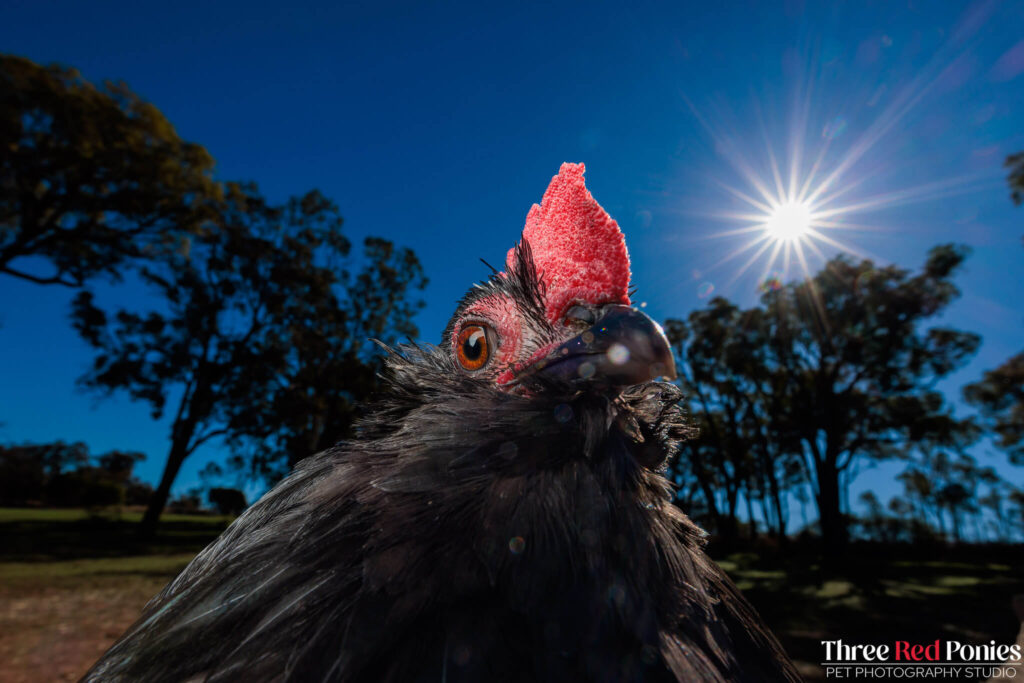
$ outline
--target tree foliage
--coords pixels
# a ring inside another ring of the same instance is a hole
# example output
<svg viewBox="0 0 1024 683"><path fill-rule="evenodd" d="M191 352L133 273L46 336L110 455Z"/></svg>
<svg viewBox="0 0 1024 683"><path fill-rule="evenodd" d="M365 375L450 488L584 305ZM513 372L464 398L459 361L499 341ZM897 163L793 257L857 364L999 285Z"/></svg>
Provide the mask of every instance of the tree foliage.
<svg viewBox="0 0 1024 683"><path fill-rule="evenodd" d="M830 550L839 550L847 539L848 485L860 467L879 460L910 457L917 443L962 440L969 426L953 419L934 383L962 365L978 347L979 336L939 326L924 328L925 321L936 315L959 293L951 278L965 257L965 251L949 245L934 248L920 273L837 256L812 278L766 292L757 308L743 311L724 299L713 300L707 309L693 312L686 323L677 320L665 326L678 352L682 378L704 434L691 448L691 466L698 476L710 477L705 496L722 486L729 516L734 514L735 499L744 488L747 500L771 500L781 495L772 490L793 485L793 475L799 471L811 487L819 513L820 530Z"/></svg>
<svg viewBox="0 0 1024 683"><path fill-rule="evenodd" d="M355 396L369 392L373 379L371 364L363 350L367 333L414 330L410 318L418 305L406 297L426 283L415 255L377 239L369 241L367 270L351 276L350 242L341 232L341 218L335 205L315 190L278 207L267 202L252 185L228 184L223 201L212 208L215 219L187 242L188 247L143 266L139 275L161 304L148 311L121 310L111 315L97 306L92 293L84 291L77 296L72 319L81 336L98 350L94 365L81 383L102 392L123 391L150 404L154 418L174 410L167 465L144 518L143 533L152 533L182 463L204 443L220 438L260 460L256 467L264 474L272 459L258 443L275 453L278 446L294 448L285 463L313 453L299 448L316 447L349 429Z"/></svg>
<svg viewBox="0 0 1024 683"><path fill-rule="evenodd" d="M760 503L762 515L778 538L785 538L788 512L783 495L798 472L794 455L793 429L785 423L786 415L774 403L785 394L777 386L786 381L782 369L771 367L763 345L766 319L762 309L742 310L724 298L715 298L706 309L695 311L687 321L671 320L666 323L666 332L679 359L680 381L693 401L693 409L701 421L699 436L685 443L688 460L703 493L708 515L720 533L730 541L738 535L737 509L742 491L749 507L755 499Z"/></svg>
<svg viewBox="0 0 1024 683"><path fill-rule="evenodd" d="M924 448L897 478L903 485L903 494L892 497L885 511L872 491L864 491L859 498L869 513L859 521L860 532L869 538L886 542L910 542L914 543L961 542L970 537L977 541L1009 542L1024 529L1024 507L1021 492L1000 477L992 467L981 467L969 453L941 448Z"/></svg>
<svg viewBox="0 0 1024 683"><path fill-rule="evenodd" d="M20 57L0 55L0 216L0 272L33 282L77 287L98 274L118 278L127 260L178 247L181 239L201 221L208 199L217 195L219 187L212 179L213 160L202 146L182 141L162 113L121 83L91 84L72 68L41 66ZM46 264L33 263L33 257L45 260Z"/></svg>
<svg viewBox="0 0 1024 683"><path fill-rule="evenodd" d="M1011 193L1011 197L1015 204L1020 205L1024 200L1024 152L1019 152L1006 157L1005 166L1010 170L1007 178Z"/></svg>
<svg viewBox="0 0 1024 683"><path fill-rule="evenodd" d="M1012 463L1024 466L1024 352L1020 352L995 369L986 371L980 380L966 386L963 391L965 400L979 408L986 426L995 434L997 445L1006 450ZM1024 151L1007 157L1006 166L1011 169L1008 180L1014 202L1020 204L1024 198Z"/></svg>
<svg viewBox="0 0 1024 683"><path fill-rule="evenodd" d="M964 391L965 397L969 402L979 407L983 416L997 436L997 444L1008 452L1012 461L1018 465L1024 465L1024 351L1011 358L994 370L986 371L982 379L965 387Z"/></svg>
<svg viewBox="0 0 1024 683"><path fill-rule="evenodd" d="M210 503L214 505L218 512L223 515L230 515L237 516L249 506L244 493L239 489L219 487L214 487L209 489L207 498Z"/></svg>
<svg viewBox="0 0 1024 683"><path fill-rule="evenodd" d="M411 296L427 285L422 268L414 253L375 236L365 239L362 253L350 268L333 269L328 274L333 281L329 301L312 300L287 312L280 343L285 352L280 378L269 387L257 409L247 413L247 422L233 433L234 464L272 482L284 476L299 460L329 447L349 435L359 407L376 391L380 357L371 339L387 344L419 334L411 320L423 303Z"/></svg>

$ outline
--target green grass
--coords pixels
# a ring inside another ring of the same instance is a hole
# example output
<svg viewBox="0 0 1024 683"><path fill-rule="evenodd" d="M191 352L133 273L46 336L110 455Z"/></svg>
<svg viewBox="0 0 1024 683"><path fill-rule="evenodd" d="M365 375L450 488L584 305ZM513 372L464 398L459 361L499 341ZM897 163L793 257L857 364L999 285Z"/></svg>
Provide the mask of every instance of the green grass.
<svg viewBox="0 0 1024 683"><path fill-rule="evenodd" d="M0 583L9 588L20 590L51 588L79 590L100 585L108 585L128 579L144 577L162 580L169 580L178 574L195 555L191 553L171 555L152 555L42 562L0 562Z"/></svg>
<svg viewBox="0 0 1024 683"><path fill-rule="evenodd" d="M107 576L125 574L144 574L163 575L176 573L193 558L193 553L176 555L135 556L122 558L108 558L39 563L18 562L0 563L0 578L11 579L34 578L71 578L87 576Z"/></svg>
<svg viewBox="0 0 1024 683"><path fill-rule="evenodd" d="M90 519L90 515L86 510L75 508L61 509L39 508L0 508L0 524L20 522L70 522ZM205 525L223 527L228 518L223 516L213 515L164 514L160 519L164 522L176 523L183 522L190 524ZM141 521L144 512L138 510L126 510L120 514L121 521L136 523Z"/></svg>
<svg viewBox="0 0 1024 683"><path fill-rule="evenodd" d="M231 521L228 517L197 515L164 515L154 538L142 541L136 534L142 511L126 511L117 518L93 516L81 509L28 509L0 508L0 586L19 591L67 590L86 591L95 588L114 588L123 584L137 586L142 582L153 592L180 572L193 557L220 534Z"/></svg>

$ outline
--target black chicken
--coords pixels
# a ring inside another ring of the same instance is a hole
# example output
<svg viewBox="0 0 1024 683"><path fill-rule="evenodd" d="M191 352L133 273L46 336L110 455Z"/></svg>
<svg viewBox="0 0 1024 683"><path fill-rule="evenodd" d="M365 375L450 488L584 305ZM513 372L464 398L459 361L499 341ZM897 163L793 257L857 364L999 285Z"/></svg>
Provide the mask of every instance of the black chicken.
<svg viewBox="0 0 1024 683"><path fill-rule="evenodd" d="M629 305L629 262L622 232L584 187L583 165L565 164L528 217L522 240L508 255L506 269L468 291L447 327L441 346L412 346L388 352L384 396L355 439L308 459L235 522L148 605L143 615L85 676L87 681L676 681L799 680L773 635L721 570L701 551L704 533L672 504L670 486L659 473L689 433L675 385L652 380L675 373L672 355L659 325Z"/></svg>

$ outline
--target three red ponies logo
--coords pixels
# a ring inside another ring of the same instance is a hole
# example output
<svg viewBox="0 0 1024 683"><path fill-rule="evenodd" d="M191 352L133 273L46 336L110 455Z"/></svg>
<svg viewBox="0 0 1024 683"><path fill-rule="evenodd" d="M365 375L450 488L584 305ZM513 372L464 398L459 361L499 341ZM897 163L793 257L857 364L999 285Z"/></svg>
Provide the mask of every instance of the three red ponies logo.
<svg viewBox="0 0 1024 683"><path fill-rule="evenodd" d="M897 641L875 644L853 644L838 640L822 640L823 656L821 663L827 678L858 680L914 678L918 679L947 680L963 679L974 680L1008 680L1014 678L1022 659L1022 646L1018 644L997 644L994 640L986 644L970 644L952 640L936 640L928 642Z"/></svg>

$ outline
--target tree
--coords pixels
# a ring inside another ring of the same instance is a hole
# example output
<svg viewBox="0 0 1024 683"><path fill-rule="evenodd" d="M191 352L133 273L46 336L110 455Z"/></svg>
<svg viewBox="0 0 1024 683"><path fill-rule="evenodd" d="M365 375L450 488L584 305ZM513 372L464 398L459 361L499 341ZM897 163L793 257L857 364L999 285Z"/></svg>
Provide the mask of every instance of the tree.
<svg viewBox="0 0 1024 683"><path fill-rule="evenodd" d="M743 311L723 298L715 298L707 309L694 311L687 321L669 320L664 328L676 354L681 384L692 401L692 409L700 421L699 436L685 443L690 465L699 482L717 530L728 538L734 538L737 530L736 507L741 492L750 508L755 498L762 503L762 514L776 538L785 539L788 508L784 501L786 489L793 483L792 439L786 437L793 432L782 423L783 415L774 405L776 394L774 384L785 379L782 374L767 367L764 349L759 345L764 333L764 314L758 309ZM715 502L715 491L724 491L724 509Z"/></svg>
<svg viewBox="0 0 1024 683"><path fill-rule="evenodd" d="M71 472L88 465L89 455L87 446L80 442L69 444L59 441L53 443L0 446L0 505L17 506L43 502L47 496L47 489L49 482L67 472Z"/></svg>
<svg viewBox="0 0 1024 683"><path fill-rule="evenodd" d="M199 446L221 437L236 445L251 439L273 439L294 414L281 409L277 397L287 393L318 397L329 391L345 395L346 377L331 376L338 384L323 387L300 383L315 371L302 365L306 350L296 346L324 324L337 333L336 324L351 307L346 264L350 246L342 231L337 206L315 191L282 206L269 205L252 185L228 184L223 202L217 204L214 222L185 243L187 247L141 269L140 278L159 296L160 307L146 312L122 310L111 316L96 305L92 293L81 292L75 302L73 320L82 337L99 351L91 371L80 380L85 386L107 393L120 389L151 405L154 418L162 415L170 398L175 398L167 462L139 532L152 535L182 464ZM314 411L307 419L329 421L333 417ZM328 358L333 347L327 346L316 358ZM420 268L411 251L408 268ZM325 412L335 407L322 400L318 405Z"/></svg>
<svg viewBox="0 0 1024 683"><path fill-rule="evenodd" d="M1012 357L996 369L985 372L981 380L966 386L963 391L966 400L979 408L987 425L997 436L996 444L1008 452L1011 462L1017 465L1024 465L1024 351ZM1008 179L1014 203L1021 204L1024 199L1024 151L1007 157L1006 164L1011 170Z"/></svg>
<svg viewBox="0 0 1024 683"><path fill-rule="evenodd" d="M902 520L898 517L887 515L876 495L873 491L868 490L861 493L858 498L867 510L867 515L860 519L860 525L867 537L885 543L894 543L902 539L904 525L900 524Z"/></svg>
<svg viewBox="0 0 1024 683"><path fill-rule="evenodd" d="M1010 488L1007 498L1010 505L1007 515L1009 526L1013 529L1020 533L1021 537L1024 537L1024 489L1020 488Z"/></svg>
<svg viewBox="0 0 1024 683"><path fill-rule="evenodd" d="M208 495L208 501L215 506L220 514L237 516L249 506L244 493L240 489L217 487L209 488Z"/></svg>
<svg viewBox="0 0 1024 683"><path fill-rule="evenodd" d="M766 345L772 349L773 361L786 370L791 380L784 386L788 394L783 405L790 418L787 423L797 429L805 471L813 485L826 550L836 554L848 539L843 505L851 476L858 462L909 456L913 445L928 437L938 438L953 427L941 394L933 389L934 383L963 364L974 353L980 341L977 335L942 327L921 329L925 321L940 312L959 293L951 279L967 253L949 244L932 248L922 271L917 276L895 266L878 268L867 259L856 264L838 256L813 278L764 295L770 324Z"/></svg>
<svg viewBox="0 0 1024 683"><path fill-rule="evenodd" d="M135 452L111 451L101 455L96 458L99 468L107 473L111 479L126 483L131 479L133 470L136 463L143 461L147 458L143 453Z"/></svg>
<svg viewBox="0 0 1024 683"><path fill-rule="evenodd" d="M96 466L90 465L91 458L87 446L79 441L71 444L55 442L46 444L27 444L15 446L0 446L0 505L46 504L61 507L100 507L123 504L129 491L137 498L140 489L147 486L131 476L133 465L144 458L143 453L112 451L95 457Z"/></svg>
<svg viewBox="0 0 1024 683"><path fill-rule="evenodd" d="M353 276L347 269L336 270L340 299L327 306L314 299L287 311L286 337L280 343L287 351L280 379L269 388L263 408L249 413L251 423L237 431L232 445L236 453L234 463L271 483L286 475L299 460L325 449L350 435L359 408L369 399L377 388L380 354L371 339L387 344L419 334L411 319L423 304L411 296L427 285L422 268L414 253L375 236L365 239L359 272Z"/></svg>
<svg viewBox="0 0 1024 683"><path fill-rule="evenodd" d="M997 444L1008 452L1012 463L1024 466L1024 351L1011 358L998 368L985 372L982 379L965 387L964 396L968 402L980 408L983 417L998 437Z"/></svg>
<svg viewBox="0 0 1024 683"><path fill-rule="evenodd" d="M156 107L142 100L122 83L106 83L98 87L83 79L77 71L59 66L40 66L24 58L0 55L0 194L0 272L36 283L79 287L90 278L102 274L118 279L125 261L179 247L184 235L194 230L203 219L208 200L220 192L212 177L213 160L203 147L183 141ZM40 272L29 263L32 256L47 260L48 272Z"/></svg>
<svg viewBox="0 0 1024 683"><path fill-rule="evenodd" d="M1010 169L1007 180L1011 191L1011 197L1015 204L1020 205L1024 200L1024 152L1021 152L1008 156L1005 162L1005 166Z"/></svg>
<svg viewBox="0 0 1024 683"><path fill-rule="evenodd" d="M838 555L847 541L848 485L860 466L888 458L910 458L916 442L953 436L954 423L934 383L963 364L979 345L978 335L941 327L922 329L924 322L941 311L958 293L951 276L966 257L963 250L947 245L933 248L922 271L916 275L895 266L878 268L870 261L853 262L840 255L812 278L764 293L759 307L743 312L722 298L690 316L690 338L683 334L684 346L677 348L684 385L693 399L692 407L702 418L720 458L736 463L739 452L750 453L761 491L788 486L789 463L795 458L813 492L826 551ZM668 334L677 334L670 323Z"/></svg>

